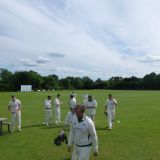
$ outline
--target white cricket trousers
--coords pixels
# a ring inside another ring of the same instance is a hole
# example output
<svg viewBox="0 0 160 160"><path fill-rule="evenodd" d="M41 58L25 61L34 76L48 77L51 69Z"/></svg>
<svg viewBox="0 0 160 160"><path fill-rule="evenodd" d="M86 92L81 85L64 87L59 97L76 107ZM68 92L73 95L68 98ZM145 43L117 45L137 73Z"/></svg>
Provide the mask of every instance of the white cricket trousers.
<svg viewBox="0 0 160 160"><path fill-rule="evenodd" d="M18 112L12 112L11 115L11 130L12 132L15 128L16 119L17 119L18 127L18 129L21 129L21 111L16 111Z"/></svg>
<svg viewBox="0 0 160 160"><path fill-rule="evenodd" d="M89 160L90 155L91 151L92 146L91 148L91 146L83 147L79 147L75 145L74 146L74 147L71 160Z"/></svg>
<svg viewBox="0 0 160 160"><path fill-rule="evenodd" d="M55 122L59 122L58 123L62 121L60 121L61 117L61 112L60 107L56 107L54 108L55 118Z"/></svg>
<svg viewBox="0 0 160 160"><path fill-rule="evenodd" d="M113 122L115 118L115 110L107 110L108 122L109 129L112 129L113 125Z"/></svg>
<svg viewBox="0 0 160 160"><path fill-rule="evenodd" d="M45 124L48 125L51 123L52 115L52 110L50 109L45 109Z"/></svg>

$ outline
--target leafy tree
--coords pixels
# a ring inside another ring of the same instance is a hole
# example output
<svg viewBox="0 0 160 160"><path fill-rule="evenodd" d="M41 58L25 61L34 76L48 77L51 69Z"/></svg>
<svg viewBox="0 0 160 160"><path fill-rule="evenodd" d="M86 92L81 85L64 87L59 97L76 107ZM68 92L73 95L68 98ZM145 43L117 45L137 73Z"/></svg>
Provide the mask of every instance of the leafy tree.
<svg viewBox="0 0 160 160"><path fill-rule="evenodd" d="M58 89L58 76L54 75L50 75L46 77L43 77L43 79L42 88L47 90Z"/></svg>
<svg viewBox="0 0 160 160"><path fill-rule="evenodd" d="M94 86L94 88L97 89L107 89L109 87L109 83L106 81L104 81L99 78L95 81Z"/></svg>
<svg viewBox="0 0 160 160"><path fill-rule="evenodd" d="M72 84L73 88L76 89L82 89L83 87L83 83L81 78L77 77L75 77L74 79L73 77Z"/></svg>
<svg viewBox="0 0 160 160"><path fill-rule="evenodd" d="M13 76L12 72L11 72L6 69L1 68L0 71L0 91L12 91L13 89L12 80Z"/></svg>
<svg viewBox="0 0 160 160"><path fill-rule="evenodd" d="M93 80L88 77L83 77L82 80L84 86L83 89L93 89L94 84Z"/></svg>
<svg viewBox="0 0 160 160"><path fill-rule="evenodd" d="M42 81L42 77L36 72L32 71L27 72L29 71L23 71L19 72L15 72L13 76L13 84L15 88L16 92L18 90L20 90L20 86L23 85L32 85L33 90L35 90L41 88Z"/></svg>

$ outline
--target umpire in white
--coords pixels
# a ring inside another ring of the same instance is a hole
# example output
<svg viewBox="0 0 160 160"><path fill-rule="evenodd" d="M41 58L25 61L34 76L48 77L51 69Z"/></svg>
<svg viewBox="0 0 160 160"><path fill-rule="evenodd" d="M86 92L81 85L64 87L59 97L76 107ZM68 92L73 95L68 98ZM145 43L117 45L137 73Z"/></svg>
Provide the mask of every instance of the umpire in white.
<svg viewBox="0 0 160 160"><path fill-rule="evenodd" d="M116 99L112 97L112 94L110 94L109 93L108 98L106 102L105 111L103 111L107 114L108 120L108 126L109 128L107 129L111 130L113 128L114 124L115 114L115 110L117 103Z"/></svg>
<svg viewBox="0 0 160 160"><path fill-rule="evenodd" d="M18 125L18 131L21 132L21 111L22 105L21 107L21 102L18 98L17 100L16 98L13 94L11 97L11 100L8 105L8 111L11 112L11 132L14 132L15 126L15 122L17 117Z"/></svg>
<svg viewBox="0 0 160 160"><path fill-rule="evenodd" d="M45 123L47 127L51 122L52 116L51 104L52 106L51 100L51 96L48 96L46 100L45 98L44 104L45 116Z"/></svg>
<svg viewBox="0 0 160 160"><path fill-rule="evenodd" d="M94 156L97 156L98 154L98 141L96 132L95 127L93 122L90 118L85 115L85 106L83 105L76 105L75 109L75 113L77 117L73 121L70 128L69 138L68 145L68 149L69 153L71 150L71 146L74 145L74 147L71 160L89 160L89 159L92 147L93 148Z"/></svg>

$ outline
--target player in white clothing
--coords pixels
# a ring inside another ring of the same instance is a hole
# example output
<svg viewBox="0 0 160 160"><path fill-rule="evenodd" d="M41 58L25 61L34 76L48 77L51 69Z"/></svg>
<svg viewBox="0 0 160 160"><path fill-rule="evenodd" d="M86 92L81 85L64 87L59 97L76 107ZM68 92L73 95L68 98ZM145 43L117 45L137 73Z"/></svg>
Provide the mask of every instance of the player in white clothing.
<svg viewBox="0 0 160 160"><path fill-rule="evenodd" d="M48 96L46 100L45 99L44 104L45 118L45 123L47 127L51 122L52 116L51 104L52 106L51 101L51 96Z"/></svg>
<svg viewBox="0 0 160 160"><path fill-rule="evenodd" d="M83 99L83 104L85 105L88 100L88 95L89 94L85 93L82 95Z"/></svg>
<svg viewBox="0 0 160 160"><path fill-rule="evenodd" d="M57 96L54 101L54 105L55 119L55 124L62 123L60 119L61 119L61 112L60 108L62 103L60 101L60 94L57 94Z"/></svg>
<svg viewBox="0 0 160 160"><path fill-rule="evenodd" d="M97 103L95 99L93 99L91 95L87 97L89 98L88 99L85 104L86 110L86 115L91 118L94 123L96 111L97 105Z"/></svg>
<svg viewBox="0 0 160 160"><path fill-rule="evenodd" d="M70 126L72 122L75 117L74 107L70 107L70 110L67 114L65 118L64 127L65 128L68 126Z"/></svg>
<svg viewBox="0 0 160 160"><path fill-rule="evenodd" d="M71 93L70 98L69 104L70 108L74 108L76 105L76 97L75 99L74 94L73 96Z"/></svg>
<svg viewBox="0 0 160 160"><path fill-rule="evenodd" d="M11 100L8 105L8 111L11 112L11 132L14 132L15 126L15 122L17 117L18 125L18 129L19 133L21 130L21 110L22 106L20 101L21 100L17 99L16 98L13 94L11 97Z"/></svg>
<svg viewBox="0 0 160 160"><path fill-rule="evenodd" d="M111 130L113 128L114 124L115 114L115 110L117 103L116 99L112 97L112 94L110 94L109 93L108 98L106 102L105 110L104 111L106 114L108 118L108 126L109 128L107 129Z"/></svg>
<svg viewBox="0 0 160 160"><path fill-rule="evenodd" d="M76 100L76 94L74 89L70 95L73 95Z"/></svg>
<svg viewBox="0 0 160 160"><path fill-rule="evenodd" d="M77 117L77 118L74 119L71 125L70 130L68 144L68 149L69 153L71 150L71 146L74 145L72 156L71 160L89 160L91 149L93 149L94 155L95 156L99 155L98 154L98 141L96 132L95 127L93 122L90 118L85 115L85 106L83 105L76 105L75 109L75 113Z"/></svg>

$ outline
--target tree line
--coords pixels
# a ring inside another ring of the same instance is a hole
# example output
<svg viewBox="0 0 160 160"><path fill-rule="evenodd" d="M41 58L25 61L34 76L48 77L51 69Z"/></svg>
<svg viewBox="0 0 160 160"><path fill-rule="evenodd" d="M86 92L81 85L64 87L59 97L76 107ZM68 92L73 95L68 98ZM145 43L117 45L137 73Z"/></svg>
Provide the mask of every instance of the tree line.
<svg viewBox="0 0 160 160"><path fill-rule="evenodd" d="M160 88L160 74L157 74L153 72L149 74L147 74L142 78L138 78L134 76L129 77L125 78L121 77L112 77L107 80L101 80L99 77L97 80L93 80L90 78L86 76L81 78L82 77L68 77L60 79L59 78L58 76L54 74L46 76L42 76L36 72L31 70L32 71L17 71L13 73L10 71L6 69L1 68L0 71L0 91L19 91L22 84L23 85L32 85L32 89L36 91L37 90L41 90L66 89L102 89L131 90L129 89L138 90L144 89L149 90L159 90Z"/></svg>

